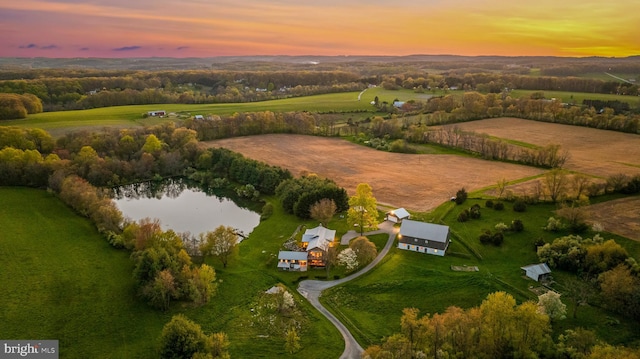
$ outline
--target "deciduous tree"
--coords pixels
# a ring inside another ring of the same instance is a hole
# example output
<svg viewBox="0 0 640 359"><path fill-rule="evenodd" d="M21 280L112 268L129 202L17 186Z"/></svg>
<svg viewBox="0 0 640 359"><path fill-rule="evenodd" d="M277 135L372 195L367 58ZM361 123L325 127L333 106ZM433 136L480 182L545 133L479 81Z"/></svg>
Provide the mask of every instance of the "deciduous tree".
<svg viewBox="0 0 640 359"><path fill-rule="evenodd" d="M335 202L332 199L324 198L314 204L310 208L310 213L311 217L319 222L326 227L335 214L337 209Z"/></svg>
<svg viewBox="0 0 640 359"><path fill-rule="evenodd" d="M208 232L201 237L201 245L200 247L201 253L205 256L209 255L217 257L222 263L225 268L232 253L238 242L238 236L234 228L222 225L221 225L212 232Z"/></svg>
<svg viewBox="0 0 640 359"><path fill-rule="evenodd" d="M364 232L365 228L375 228L378 224L377 202L373 194L371 186L365 183L360 183L357 187L355 195L349 198L348 222L349 226L358 225L361 236Z"/></svg>
<svg viewBox="0 0 640 359"><path fill-rule="evenodd" d="M377 255L377 249L374 243L370 242L368 238L364 236L361 236L354 239L350 242L349 247L351 249L356 253L357 259L359 266L363 266L373 261Z"/></svg>

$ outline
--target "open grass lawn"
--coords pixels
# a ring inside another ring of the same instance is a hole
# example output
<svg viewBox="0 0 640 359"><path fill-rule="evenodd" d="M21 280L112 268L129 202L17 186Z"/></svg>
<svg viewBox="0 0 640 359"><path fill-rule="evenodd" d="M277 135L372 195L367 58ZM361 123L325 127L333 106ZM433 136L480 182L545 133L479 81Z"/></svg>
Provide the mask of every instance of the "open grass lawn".
<svg viewBox="0 0 640 359"><path fill-rule="evenodd" d="M528 206L524 213L513 212L511 203L505 203L505 210L499 211L485 207L485 200L471 199L458 206L448 203L443 204L444 209L434 210L434 216L451 226L453 235L451 244L445 257L439 257L401 250L394 248L380 266L370 273L340 287L331 289L322 297L325 303L351 327L358 327L353 332L363 346L378 343L386 336L399 332L402 309L408 307L418 308L423 313L443 312L449 305L467 308L480 305L487 295L496 291L505 291L514 296L519 303L528 300L537 300L536 295L528 288L539 285L535 282L523 277L520 267L538 262L533 242L539 237L548 242L567 233L551 233L541 230L555 207L549 204ZM613 344L629 344L639 339L635 323L615 314L593 307L581 307L578 311L578 319L568 318L554 327L554 339L565 329L580 326L596 331L601 338ZM513 219L522 219L525 229L520 233L506 233L502 246L482 245L477 237L485 228L495 232L495 225L500 222L510 224ZM481 218L462 223L456 221L459 212L476 203L481 205ZM614 235L604 234L605 239L613 238L627 249L632 257L640 258L638 243ZM466 266L479 266L479 272L457 272L451 270L451 266ZM561 284L567 273L557 273L557 281ZM570 314L573 304L565 297ZM587 238L594 233L584 233ZM616 323L605 326L601 323Z"/></svg>
<svg viewBox="0 0 640 359"><path fill-rule="evenodd" d="M152 357L160 331L169 316L153 311L136 299L131 275L132 267L128 253L111 248L88 221L77 216L61 202L45 191L21 188L0 188L0 272L2 276L2 295L0 301L0 339L56 339L60 341L60 357L65 358L137 358Z"/></svg>
<svg viewBox="0 0 640 359"><path fill-rule="evenodd" d="M283 337L262 335L262 328L255 328L251 310L259 295L278 282L292 284L301 274L277 272L274 267L279 246L298 224L296 220L279 212L259 226L239 248L239 254L225 270L217 261L206 260L215 266L219 281L218 292L207 305L199 308L186 307L176 302L169 313L162 313L150 308L136 297L131 274L133 268L127 252L111 248L87 220L76 215L51 194L40 190L0 187L0 267L3 294L0 298L0 339L59 339L62 358L156 358L157 340L165 323L176 313L183 313L202 326L206 333L223 331L229 335L231 356L237 358L286 357ZM300 331L302 349L296 354L309 358L338 357L344 345L336 329L297 294L293 285L290 289L307 320L304 330Z"/></svg>
<svg viewBox="0 0 640 359"><path fill-rule="evenodd" d="M572 103L577 105L581 105L584 99L608 101L615 101L615 100L628 103L631 108L640 108L640 97L636 96L620 95L610 94L588 93L577 92L559 91L522 90L512 90L509 95L515 98L527 97L536 92L540 92L544 93L544 97L548 99L555 98L560 100L564 103ZM611 80L615 80L612 77Z"/></svg>

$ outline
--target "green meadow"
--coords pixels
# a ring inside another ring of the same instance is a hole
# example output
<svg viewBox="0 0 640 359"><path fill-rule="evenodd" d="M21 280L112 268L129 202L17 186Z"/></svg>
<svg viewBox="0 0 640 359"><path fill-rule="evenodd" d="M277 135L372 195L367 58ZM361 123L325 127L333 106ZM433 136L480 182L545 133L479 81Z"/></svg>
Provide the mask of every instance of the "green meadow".
<svg viewBox="0 0 640 359"><path fill-rule="evenodd" d="M61 134L69 130L88 129L99 129L105 127L116 127L120 128L148 126L168 121L178 121L183 118L199 114L230 115L237 112L252 112L269 111L278 112L305 111L325 113L341 113L357 119L362 119L376 114L376 109L371 103L377 95L381 103L385 101L391 104L394 100L405 101L422 99L424 100L431 95L419 94L409 90L401 90L393 91L380 88L371 88L364 91L358 101L359 92L337 93L281 99L258 102L214 104L173 104L139 105L109 107L84 110L47 112L30 115L25 119L2 121L2 125L32 128L41 128L55 135ZM155 110L164 110L168 113L176 113L175 117L170 116L163 118L149 117L145 118L146 112Z"/></svg>
<svg viewBox="0 0 640 359"><path fill-rule="evenodd" d="M202 326L206 333L223 331L229 336L231 356L237 358L260 357L293 357L284 352L284 337L263 335L261 328L255 327L251 310L263 292L279 282L289 285L308 323L300 333L302 349L296 354L309 358L338 357L344 345L337 330L296 293L294 284L301 274L282 273L275 270L278 249L299 223L292 217L276 211L273 217L263 222L239 248L239 253L225 270L217 261L206 260L217 270L218 292L207 305L195 309L176 302L167 314L152 309L136 296L132 276L132 265L128 252L112 248L97 232L89 221L78 216L51 194L42 190L3 187L0 191L0 270L3 275L3 294L0 298L0 339L56 339L60 341L60 358L154 358L161 330L174 314L183 313Z"/></svg>
<svg viewBox="0 0 640 359"><path fill-rule="evenodd" d="M557 91L525 90L512 90L509 95L515 98L527 97L536 92L542 92L545 98L549 99L554 98L560 100L564 103L570 103L578 105L582 105L583 100L589 99L590 100L617 101L629 103L631 108L640 108L640 97L636 96L608 94L577 92Z"/></svg>
<svg viewBox="0 0 640 359"><path fill-rule="evenodd" d="M344 285L327 290L321 300L335 314L343 320L364 347L378 343L385 337L400 331L400 318L405 307L419 308L422 314L442 312L451 305L466 308L477 306L492 292L505 291L514 296L518 302L537 299L536 295L528 288L540 286L535 282L523 277L520 267L538 262L534 242L540 237L548 243L568 232L549 233L541 229L556 208L548 204L530 205L524 213L513 212L511 203L505 203L505 210L499 211L484 206L485 200L471 199L458 206L452 203L446 203L429 215L421 215L425 219L437 222L441 220L451 227L452 239L446 257L439 257L393 248L377 269ZM565 329L581 326L594 331L604 340L616 344L633 342L637 340L633 321L596 307L587 306L579 308L576 320L570 317L554 325L554 339ZM488 229L495 233L495 224L502 222L509 225L513 219L522 219L525 228L523 232L517 233L506 232L503 244L498 247L480 244L478 237L482 231ZM481 206L481 218L461 223L456 220L460 212L476 203ZM632 257L639 258L640 248L637 243L615 235L605 234L606 239L614 239L628 250ZM571 274L559 272L553 274L556 281L561 284ZM454 271L451 266L462 267L478 266L479 271ZM564 299L569 314L573 309L573 304L569 298ZM613 317L615 325L602 327L601 323L611 322ZM587 237L594 235L586 232Z"/></svg>

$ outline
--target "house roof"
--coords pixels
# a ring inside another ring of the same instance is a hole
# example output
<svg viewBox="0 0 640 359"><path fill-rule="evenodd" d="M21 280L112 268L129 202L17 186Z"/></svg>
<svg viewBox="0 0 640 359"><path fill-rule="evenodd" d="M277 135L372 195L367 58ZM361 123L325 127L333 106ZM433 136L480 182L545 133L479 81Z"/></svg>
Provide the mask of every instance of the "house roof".
<svg viewBox="0 0 640 359"><path fill-rule="evenodd" d="M306 230L302 237L302 242L306 242L311 243L311 241L317 239L321 239L326 241L331 242L335 239L336 230L331 230L326 228L321 225L317 226L317 227Z"/></svg>
<svg viewBox="0 0 640 359"><path fill-rule="evenodd" d="M278 259L281 260L307 260L307 253L305 252L291 251L280 251L278 255Z"/></svg>
<svg viewBox="0 0 640 359"><path fill-rule="evenodd" d="M330 242L328 240L317 237L315 237L315 238L309 241L307 247L307 251L309 251L318 248L324 251L326 251L328 248Z"/></svg>
<svg viewBox="0 0 640 359"><path fill-rule="evenodd" d="M526 266L520 268L524 270L528 273L531 274L538 276L551 273L551 271L549 267L546 263L541 263L539 264L533 264Z"/></svg>
<svg viewBox="0 0 640 359"><path fill-rule="evenodd" d="M388 212L388 213L400 219L402 219L409 218L410 216L409 212L404 208L399 208Z"/></svg>
<svg viewBox="0 0 640 359"><path fill-rule="evenodd" d="M446 243L448 239L449 227L447 226L406 219L402 221L399 233L403 236L424 239L431 241Z"/></svg>

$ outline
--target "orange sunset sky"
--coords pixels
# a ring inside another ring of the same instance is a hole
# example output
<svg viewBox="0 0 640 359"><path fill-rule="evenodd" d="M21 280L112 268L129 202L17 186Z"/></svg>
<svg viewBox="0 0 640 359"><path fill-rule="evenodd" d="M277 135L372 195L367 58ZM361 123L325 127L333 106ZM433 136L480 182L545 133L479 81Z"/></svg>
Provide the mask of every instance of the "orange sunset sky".
<svg viewBox="0 0 640 359"><path fill-rule="evenodd" d="M200 57L238 55L399 55L422 54L497 55L608 56L622 57L640 54L640 0L538 0L534 1L500 0L331 0L314 1L298 0L88 0L0 0L0 57L144 57L155 56L178 57Z"/></svg>

